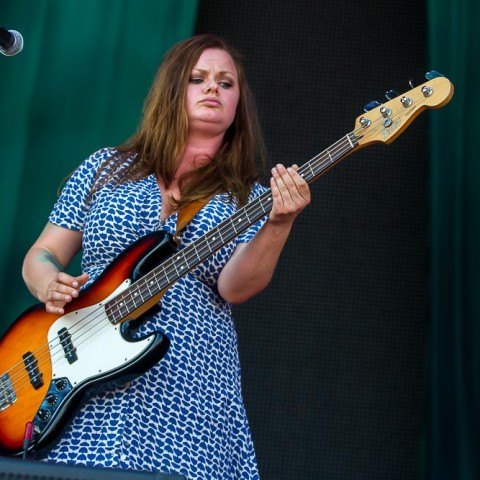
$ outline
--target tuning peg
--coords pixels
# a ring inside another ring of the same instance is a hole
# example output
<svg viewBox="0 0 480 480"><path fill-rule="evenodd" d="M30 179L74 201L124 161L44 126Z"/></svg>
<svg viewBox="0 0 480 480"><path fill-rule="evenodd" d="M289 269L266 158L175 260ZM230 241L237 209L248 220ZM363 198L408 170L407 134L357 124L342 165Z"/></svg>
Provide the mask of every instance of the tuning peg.
<svg viewBox="0 0 480 480"><path fill-rule="evenodd" d="M391 99L395 98L399 96L399 93L394 90L388 90L385 94L385 95L388 100L393 100Z"/></svg>
<svg viewBox="0 0 480 480"><path fill-rule="evenodd" d="M444 75L434 70L433 70L426 73L425 76L427 80L432 80L432 79L440 77L444 77Z"/></svg>
<svg viewBox="0 0 480 480"><path fill-rule="evenodd" d="M413 79L410 79L409 82L408 82L411 89L415 88L415 84Z"/></svg>
<svg viewBox="0 0 480 480"><path fill-rule="evenodd" d="M379 107L381 104L381 103L375 100L370 102L364 106L364 111L367 112L368 112L374 109L375 108Z"/></svg>

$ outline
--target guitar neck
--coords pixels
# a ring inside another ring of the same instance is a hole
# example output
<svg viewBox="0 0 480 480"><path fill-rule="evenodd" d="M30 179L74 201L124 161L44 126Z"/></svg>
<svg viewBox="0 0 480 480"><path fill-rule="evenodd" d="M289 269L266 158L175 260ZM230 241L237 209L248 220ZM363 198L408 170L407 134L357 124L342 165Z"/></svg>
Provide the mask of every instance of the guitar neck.
<svg viewBox="0 0 480 480"><path fill-rule="evenodd" d="M341 161L348 154L358 146L358 138L352 132L343 137L327 149L315 156L301 167L299 168L298 172L308 183L312 183L314 181L329 169Z"/></svg>
<svg viewBox="0 0 480 480"><path fill-rule="evenodd" d="M251 202L237 211L237 212L165 262L151 273L156 276L158 270L162 278L159 288L162 290L176 281L187 272L206 259L216 251L231 241L241 233L272 210L273 202L270 189ZM352 150L358 146L356 138L351 132L327 149L310 160L299 169L299 173L309 184L345 157ZM151 279L145 279L146 283Z"/></svg>
<svg viewBox="0 0 480 480"><path fill-rule="evenodd" d="M135 310L167 288L192 269L210 256L264 216L272 209L273 203L270 189L239 210L230 217L189 245L175 254L136 282L121 294L110 301L108 307L109 315L111 323L118 323L127 317L129 313ZM350 133L300 167L298 172L309 184L341 160L349 153L358 146L357 137Z"/></svg>

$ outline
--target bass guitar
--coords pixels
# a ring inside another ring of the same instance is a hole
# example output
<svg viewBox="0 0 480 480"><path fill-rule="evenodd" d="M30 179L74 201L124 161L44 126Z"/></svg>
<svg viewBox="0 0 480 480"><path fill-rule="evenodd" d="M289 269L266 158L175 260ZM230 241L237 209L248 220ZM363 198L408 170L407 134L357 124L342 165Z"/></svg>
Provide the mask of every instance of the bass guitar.
<svg viewBox="0 0 480 480"><path fill-rule="evenodd" d="M60 316L46 312L43 304L35 305L23 313L10 327L0 341L0 453L8 455L16 455L45 446L55 439L75 409L80 405L85 394L93 389L108 388L109 384L138 376L162 359L169 346L169 339L160 331L135 339L129 334L131 321L145 321L150 311L158 304L166 290L180 278L270 211L272 207L271 191L266 191L226 220L181 250L170 235L161 231L150 234L140 239L117 257L101 276L65 307L65 314ZM430 72L425 83L401 95L388 94L390 100L384 104L370 104L365 113L356 118L355 129L299 168L300 174L309 184L356 150L374 143L389 143L396 139L419 114L426 109L440 108L449 102L453 95L453 85L448 79L435 72ZM25 444L25 431L32 432L32 438Z"/></svg>

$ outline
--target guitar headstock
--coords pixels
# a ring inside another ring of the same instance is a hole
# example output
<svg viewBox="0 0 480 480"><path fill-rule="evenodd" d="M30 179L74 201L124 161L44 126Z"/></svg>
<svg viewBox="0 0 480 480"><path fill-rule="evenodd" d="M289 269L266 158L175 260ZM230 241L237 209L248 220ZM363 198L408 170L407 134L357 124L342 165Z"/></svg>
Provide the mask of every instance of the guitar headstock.
<svg viewBox="0 0 480 480"><path fill-rule="evenodd" d="M387 98L394 97L383 105L373 101L368 111L356 119L354 134L359 146L365 146L371 143L382 142L387 144L395 140L421 112L428 108L435 109L441 108L449 102L453 95L454 89L453 85L446 77L438 76L398 96L393 91L387 92Z"/></svg>

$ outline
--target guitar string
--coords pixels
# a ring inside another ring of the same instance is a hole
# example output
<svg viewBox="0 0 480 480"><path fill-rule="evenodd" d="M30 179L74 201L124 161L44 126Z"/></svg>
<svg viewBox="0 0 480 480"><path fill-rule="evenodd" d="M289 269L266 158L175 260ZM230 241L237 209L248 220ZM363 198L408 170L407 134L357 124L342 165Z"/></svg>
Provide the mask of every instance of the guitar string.
<svg viewBox="0 0 480 480"><path fill-rule="evenodd" d="M371 124L366 128L360 127L340 139L327 149L321 152L311 159L299 169L299 173L303 174L304 170L308 169L313 170L316 163L320 160L320 166L325 167L318 172L313 171L313 176L309 181L314 181L330 162L332 165L336 162L342 159L348 152L348 150L344 152L342 148L338 149L346 141L350 144L353 135L353 140L358 138L371 137L374 133L375 128L369 128L380 122L386 121L383 117L379 117L377 120L373 120ZM224 245L232 240L230 239L223 243L222 228L227 230L227 235L231 230L228 224L231 223L233 218L243 210L249 221L248 208L256 208L256 205L251 205L259 202L254 200L249 204L248 204L231 217L214 229L214 232L210 231L205 234L192 244L182 250L176 255L177 259L181 255L185 256L186 251L188 247L195 249L194 256L199 259L198 263L205 260L207 257L201 258L204 254L205 250L201 250L199 254L195 244L201 244L201 248L205 248L203 245L209 235L214 236L214 240L217 234L222 241L220 246ZM78 339L85 335L86 333L90 333L92 329L87 327L92 323L95 322L100 318L105 318L103 306L98 308L98 309L91 312L84 318L75 323L68 329L73 331L71 333L72 342L74 349L81 345L92 337L92 335L78 343ZM50 343L48 343L38 348L32 355L38 355L41 350L46 349L46 352L40 354L39 359L43 356L50 355L44 362L37 362L38 367L44 364L50 360L52 360L52 370L55 363L54 357L63 352L67 355L72 352L66 352L60 340L56 346L54 343L55 339ZM159 267L161 267L165 276L167 279L167 283L164 288L161 288L156 294L160 292L174 283L182 276L196 266L189 267L184 273L179 274L178 269L174 264L170 269L168 273L165 271L165 267L162 263ZM148 275L148 282L152 283L149 274L147 274L129 287L124 291L120 292L117 296L107 302L106 305L111 303L115 304L118 299L130 296L126 292L133 287L142 287L143 281ZM12 387L16 386L18 391L22 389L25 386L30 384L30 378L27 372L26 374L12 382ZM398 111L400 112L409 113L407 109L402 104L398 110L394 112L393 109L390 118L402 117L403 114L398 115ZM267 200L269 208L272 200L270 199L271 191L267 191L256 199L257 200ZM107 316L107 322L103 325L96 322L95 326L101 325L98 331L94 332L96 334L104 328L112 325ZM23 362L20 361L6 372L7 374L17 368L22 369ZM8 395L4 392L7 390L3 386L3 380L0 380L3 392L0 396L0 400ZM169 280L169 274L173 274L178 276L172 281ZM415 102L420 98L425 97L422 93L417 99L413 100L412 107L415 106ZM213 252L206 244L206 248L209 256ZM28 380L22 385L17 385L23 379ZM358 145L351 145L350 151L358 146ZM156 267L154 271L149 273L156 275ZM335 158L340 151L341 157ZM101 316L98 314L98 310L102 310ZM11 376L15 376L22 372L17 372ZM232 238L239 234L236 231ZM89 316L93 317L89 320L85 321ZM168 260L163 263L173 263ZM256 219L251 224L258 220L262 215ZM269 213L263 209L262 213ZM147 284L147 288L150 294L150 289ZM54 348L58 350L57 352L53 352ZM80 327L76 330L73 329L78 326ZM74 336L76 337L74 343L73 340ZM255 215L259 213L254 211ZM392 103L394 100L386 104ZM359 132L362 135L358 136ZM83 329L83 333L78 333L82 331ZM419 86L418 89L421 91ZM316 168L318 169L318 164Z"/></svg>
<svg viewBox="0 0 480 480"><path fill-rule="evenodd" d="M332 153L333 151L335 156L336 154L336 153L335 151L334 153L335 144L334 146L318 155L308 162L307 165L311 167L312 164L312 160L314 163L316 160L317 159L323 157L326 153L329 157L329 160L333 162L334 160L331 159L331 151ZM87 321L86 325L83 325L79 328L81 329L83 328L84 329L93 321L100 317L93 317L91 321ZM76 333L78 338L78 333L80 330L76 331L78 332L74 332L70 335L74 336ZM218 233L221 238L223 237L221 234L221 228ZM175 271L176 272L173 272L178 274L178 270L174 265ZM181 252L185 259L185 251ZM195 253L198 258L198 253L197 249ZM57 346L62 347L62 345L60 342ZM168 280L169 276L167 272L166 275L166 276ZM83 321L86 319L82 319L82 324L86 322ZM181 254L177 255L177 260L180 255ZM52 346L50 346L51 349L55 348ZM360 131L362 129L357 129L357 131ZM246 213L247 217L248 219L248 213ZM149 291L150 291L149 287L147 286ZM122 295L123 291L120 295L121 297ZM61 350L64 350L64 348L61 348ZM73 327L76 325L74 324L72 327ZM165 271L165 268L162 269ZM77 344L77 341L74 343ZM195 241L193 245L196 243ZM210 250L209 248L209 252L210 254ZM342 141L343 140L339 141L342 142ZM47 347L46 345L45 348Z"/></svg>
<svg viewBox="0 0 480 480"><path fill-rule="evenodd" d="M323 152L313 159L325 156L327 153L329 157L325 163L328 165L330 163L334 164L333 163L339 159L336 158L332 158L332 153L334 157L338 156L335 150L335 145L329 150L327 150ZM372 129L366 131L362 129L364 128L362 127L361 127L356 130L350 134L347 135L346 138L349 138L352 140L351 136L348 135L355 135L357 131L358 132L362 132L365 134L361 136L363 137L366 136L371 135ZM372 123L374 124L378 122L383 122L386 120L382 117L381 117L373 122ZM312 160L307 163L307 166L311 168L312 164ZM182 253L181 252L177 255L177 259L179 258ZM402 104L401 109L401 110L406 111ZM396 115L394 112L391 116L391 117L395 117ZM357 137L354 137L353 140L356 140ZM317 176L315 173L313 177ZM178 269L177 272L172 272L174 273L178 273ZM384 128L388 128L387 126ZM248 218L248 213L247 216ZM221 228L220 231L221 233Z"/></svg>
<svg viewBox="0 0 480 480"><path fill-rule="evenodd" d="M171 273L173 276L180 275L179 270L175 265L175 262L173 265L173 270L167 271L168 265L167 266L163 265L163 269L164 273L167 277L167 279ZM337 152L335 150L335 145L334 145L330 148L331 149L324 152L323 152L313 159L317 158L317 159L328 154L330 158L329 158L332 162L337 160L337 158L336 158L332 161L331 157L331 153L333 153L335 157L337 156ZM189 254L188 250L184 249L174 256L177 258L174 260L177 260L183 256L183 257L186 261L187 264L191 263L188 259L187 254ZM195 250L192 255L196 258L201 257L198 252L198 248L197 250L196 247L197 242L193 243L193 247ZM213 234L213 235L217 235L218 234L221 238L223 237L222 232L222 225L220 225L220 229L217 229ZM233 221L231 217L231 220L230 218L227 226L226 224L226 228L230 229L230 225ZM357 129L356 132L360 132L363 131L363 127ZM208 246L208 252L212 254L212 248ZM309 161L307 165L311 168L312 164L312 161ZM346 138L350 138L351 141L351 135L350 137L348 136L353 134L348 134ZM385 121L383 120L385 119L381 118L377 121ZM125 293L126 299L128 296L128 292ZM345 139L341 139L340 143L345 141ZM246 213L247 218L249 218L248 211ZM122 307L124 306L123 303L124 300L122 298ZM150 291L150 289L148 285L147 286L148 291ZM266 212L264 208L262 213ZM190 256L190 260L192 258L191 254ZM353 135L354 136L355 132L354 130ZM267 193L268 196L271 193ZM403 105L401 108L404 109ZM180 268L183 269L183 267Z"/></svg>
<svg viewBox="0 0 480 480"><path fill-rule="evenodd" d="M331 156L332 152L336 157L337 153L335 151L335 143L333 146L318 155L308 162L307 163L307 167L312 167L312 161L313 163L320 158L325 156L327 154L329 158L327 159L332 162L332 163L339 159L336 159L332 160ZM92 322L98 319L99 318L98 316L93 318L84 325L81 325L80 329L78 331L74 332L71 333L72 337L75 335L79 338L78 332L82 329L86 329L87 326ZM60 342L58 345L60 349L60 353L65 350ZM185 259L185 251L181 251L177 256L177 260L180 255L180 254L184 256ZM179 269L174 266L175 271L172 273L176 273L178 276L178 270ZM218 233L221 238L223 238L223 235L221 233L221 228ZM196 250L195 253L196 256L199 257L198 250ZM80 323L84 324L86 319L82 319ZM342 139L336 143L340 143L344 141L344 139ZM167 279L169 278L169 274L165 272ZM122 293L121 291L120 296L125 295L123 291ZM208 252L211 253L211 249L209 247ZM77 340L73 343L78 344L78 340ZM73 324L71 328L76 326L75 325L77 324ZM357 131L361 131L363 129L357 129ZM150 292L150 289L147 284L148 291L149 290ZM52 346L50 346L51 349L55 348ZM266 192L268 196L270 192ZM247 219L248 217L248 213L246 213ZM104 328L101 325L100 329ZM191 245L196 245L194 244L198 242L193 242L195 243ZM163 267L164 272L165 271L165 267ZM316 176L314 175L313 179ZM303 169L299 169L299 171L301 170ZM175 281L179 279L177 277L177 279ZM94 313L96 312L92 312L90 313ZM205 235L208 235L208 231L207 234ZM82 336L83 334L79 335ZM80 344L83 343L82 341ZM202 255L201 253L200 256ZM45 348L47 347L46 345ZM45 347L40 347L43 348Z"/></svg>
<svg viewBox="0 0 480 480"><path fill-rule="evenodd" d="M77 331L72 331L71 334L72 338L75 336L74 345L79 346L84 342L80 341L79 343L79 338L83 336L87 331L88 325L98 319L100 317L94 317L85 324L87 325L81 325ZM104 327L101 323L98 329L92 332L92 329L88 329L89 336L86 340L95 335ZM51 357L53 365L56 361L55 357L57 352L53 352L50 358L46 358L47 362ZM61 342L58 346L58 353L61 354L65 349L61 347ZM166 274L167 280L169 277L169 273L173 273L170 268L170 272ZM28 385L28 381L29 379L25 377L26 380L25 385ZM207 246L209 254L212 248ZM175 266L175 271L173 272L178 274L178 270ZM45 351L45 355L49 354L49 350ZM221 238L225 237L225 233L224 235L219 234ZM80 334L78 333L83 329L84 333ZM148 291L150 292L150 289L147 284ZM117 296L114 300L114 304L117 299ZM121 298L123 292L119 294ZM196 254L198 258L198 249ZM147 279L149 283L152 280ZM93 315L97 312L92 312ZM75 323L70 329L75 326ZM185 256L184 252L181 253ZM83 320L82 323L86 323ZM69 354L66 351L65 354ZM248 218L248 213L246 215ZM103 311L102 316L103 318ZM98 324L94 325L97 326ZM162 269L165 270L165 268ZM128 307L128 301L127 304ZM108 323L105 324L108 325Z"/></svg>
<svg viewBox="0 0 480 480"><path fill-rule="evenodd" d="M167 284L171 283L168 279L171 273L175 277L176 275L175 281L179 279L180 273L178 267L175 266L175 262L173 262L173 270L170 266L170 271L167 271L165 265L162 265L163 272L167 279ZM133 300L135 299L127 291L120 294L121 299L120 300L121 306L119 310L120 311L126 306L133 302L128 302L125 303L125 299L130 297ZM338 158L332 160L331 155L332 151L336 158L337 153L335 150L335 143L333 147L314 158L319 158L323 156L327 153L331 162L336 161ZM192 262L189 261L187 256L189 253L187 249L182 250L175 256L177 260L182 257L186 261L187 265ZM199 253L198 249L196 248L197 242L195 242L190 246L193 246L194 252L193 251L194 257L201 261L203 260L202 256L204 252ZM222 239L221 229L222 225L220 225L220 229L217 230L217 233L213 233L213 235L219 235ZM180 269L185 271L189 271L189 270L194 267L190 266L185 270L182 265ZM213 251L210 245L207 249L209 255ZM146 288L151 296L150 286L146 284ZM250 224L252 223L250 219L247 210L245 213L249 220ZM311 169L312 163L313 162L309 160L308 165ZM345 137L349 139L349 143L351 143L351 137L349 137L350 134ZM356 130L358 132L363 131L363 127ZM148 283L156 283L148 279ZM385 121L381 117L378 121ZM266 213L264 207L262 213ZM342 139L340 143L346 140ZM230 228L227 224L224 226ZM366 133L370 134L371 130ZM136 309L135 301L133 301L134 304ZM231 218L229 222L232 223ZM401 109L404 109L403 105ZM352 145L352 148L356 147ZM190 254L190 259L192 258ZM376 123L377 121L373 122Z"/></svg>
<svg viewBox="0 0 480 480"><path fill-rule="evenodd" d="M41 347L35 352L32 354L37 357L37 366L39 367L45 365L41 360L43 356L47 356L51 351L51 355L44 360L48 362L51 358L53 364L56 362L55 357L57 352L53 351L58 346L58 354L65 350L60 342L55 346L53 341L50 345L46 345ZM92 319L85 323L85 319L78 323L81 324L79 329L75 331L76 324L73 324L69 329L72 338L75 337L75 341L73 343L78 346L78 340L83 334L78 333L83 330L84 334L88 331L90 334L92 330L87 328L91 323L96 321L100 316L95 317L96 312L91 312L86 318L93 314ZM124 303L124 299L129 297L128 291L126 294L122 292L113 300L112 304L119 303ZM165 266L162 266L162 269L168 281L171 274L176 273L178 276L178 268L174 267L175 271L173 271L171 267L169 271L166 270ZM24 385L29 385L29 378L25 374L22 378L27 380ZM225 236L225 233L223 236L220 228L218 234L222 240ZM39 352L44 348L44 352L39 356ZM16 381L12 383L16 385L20 379L16 379ZM183 250L182 254L185 258L185 253ZM127 302L128 307L132 302ZM150 291L150 289L147 284L148 291ZM101 315L103 318L103 309ZM146 279L151 282L150 278ZM99 332L94 332L95 335ZM21 365L21 362L16 366ZM138 281L141 282L142 278ZM100 327L101 330L104 327ZM90 338L93 335L89 335ZM65 352L66 354L69 352ZM248 212L247 215L248 218Z"/></svg>
<svg viewBox="0 0 480 480"><path fill-rule="evenodd" d="M262 201L267 203L269 208L271 203L271 192L265 192L266 196L262 198L259 196L253 206L249 205L216 227L213 232L209 232L204 236L177 253L168 261L161 265L163 275L167 278L167 283L173 283L168 280L171 276L175 277L175 281L183 274L205 259L205 250L209 255L218 248L225 244L233 238L239 233L239 228L236 227L235 222L241 222L240 230L252 224L269 210L262 205ZM137 294L132 296L128 291L124 291L115 302L118 306L118 311L126 310L130 310L132 304L137 308L136 302ZM158 284L148 277L144 277L143 284L136 284L137 291L142 299L143 305L143 294L146 290L151 296L150 284ZM256 208L258 203L261 205L261 209ZM232 226L235 233L232 235ZM249 214L249 209L254 212ZM124 313L119 318L124 318ZM219 236L221 242L217 241ZM212 241L215 243L212 248ZM246 218L248 222L243 221Z"/></svg>
<svg viewBox="0 0 480 480"><path fill-rule="evenodd" d="M35 352L32 353L33 356L38 357L37 362L45 355L49 355L54 359L56 353L54 349L57 349L59 354L62 354L65 350L60 341L57 345L54 345L52 340L52 344L41 347ZM91 312L92 318L86 321L87 315L80 323L81 325L79 330L75 330L76 323L72 325L69 329L72 337L76 336L74 344L78 346L78 340L83 334L78 333L83 329L85 333L87 331L92 332L88 328L92 322L95 322L99 317L95 316L96 312ZM229 237L230 225L234 221L228 219L226 223L220 225L214 233L208 232L204 237L211 237L215 240L219 236L223 243L223 239L226 237ZM108 303L118 304L123 305L117 311L124 309L126 304L128 311L132 302L128 302L128 300L124 306L125 298L134 298L128 292L128 288L126 292L121 292L113 301ZM171 276L178 276L180 270L173 263L173 267L170 265L162 265L161 267L166 278L169 284L170 283L168 280ZM205 245L205 241L200 241L199 244L201 245L200 249L196 249L195 255L201 262L201 258L205 253L205 249L209 255L213 251L209 244ZM181 255L188 262L188 257L185 255L189 253L184 249L174 256L178 259ZM265 192L265 198L269 199L271 192ZM150 293L150 289L148 285L153 282L148 278L147 288ZM246 209L245 214L247 218L251 217ZM321 153L316 157L314 157L313 161L321 156ZM267 210L262 206L262 214ZM329 149L334 152L335 146L333 146ZM42 349L45 349L44 353L39 355L39 354ZM344 142L344 139L341 139L338 143ZM22 365L22 363L18 363L17 367ZM222 228L228 230L222 232ZM194 241L194 246L198 243ZM255 208L256 204L252 207L249 208ZM307 163L311 164L312 160ZM67 354L70 352L64 352ZM167 263L172 263L171 261ZM102 314L103 317L103 311Z"/></svg>

